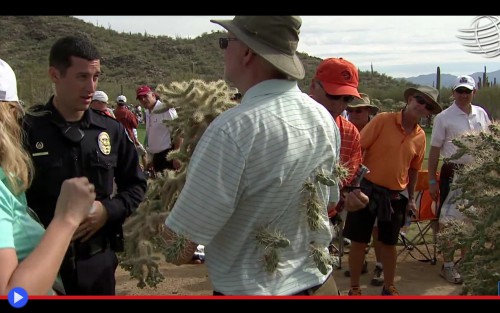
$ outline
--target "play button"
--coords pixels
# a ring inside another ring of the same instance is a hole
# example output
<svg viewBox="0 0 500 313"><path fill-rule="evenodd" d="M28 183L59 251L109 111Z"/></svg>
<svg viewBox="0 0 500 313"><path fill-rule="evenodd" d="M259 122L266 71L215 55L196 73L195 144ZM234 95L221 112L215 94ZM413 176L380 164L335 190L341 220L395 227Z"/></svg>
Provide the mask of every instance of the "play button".
<svg viewBox="0 0 500 313"><path fill-rule="evenodd" d="M28 300L28 295L26 291L22 288L20 287L16 287L12 289L11 289L8 294L8 301L11 306L15 308L21 308L25 306Z"/></svg>

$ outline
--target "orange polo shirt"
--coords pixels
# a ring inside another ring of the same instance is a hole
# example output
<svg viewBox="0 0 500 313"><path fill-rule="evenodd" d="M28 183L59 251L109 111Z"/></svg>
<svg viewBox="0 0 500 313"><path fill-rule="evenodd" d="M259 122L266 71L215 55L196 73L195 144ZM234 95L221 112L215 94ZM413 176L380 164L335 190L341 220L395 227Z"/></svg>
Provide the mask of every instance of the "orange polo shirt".
<svg viewBox="0 0 500 313"><path fill-rule="evenodd" d="M406 134L402 125L402 111L398 112L385 112L377 115L364 127L360 133L361 137L361 148L365 153L363 157L363 164L367 166L370 171L365 177L371 182L392 190L404 190L409 182L408 171L410 169L420 170L425 156L426 138L424 130L417 124L410 134Z"/></svg>

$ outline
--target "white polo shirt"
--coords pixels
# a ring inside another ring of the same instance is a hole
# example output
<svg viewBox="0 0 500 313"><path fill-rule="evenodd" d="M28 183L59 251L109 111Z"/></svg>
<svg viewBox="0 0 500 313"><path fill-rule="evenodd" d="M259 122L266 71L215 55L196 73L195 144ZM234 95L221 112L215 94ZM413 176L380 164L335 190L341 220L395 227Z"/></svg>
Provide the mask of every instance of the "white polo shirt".
<svg viewBox="0 0 500 313"><path fill-rule="evenodd" d="M458 149L452 142L452 140L459 137L463 134L468 132L486 130L488 126L491 122L485 110L481 107L472 104L471 114L467 114L458 107L454 101L451 106L435 116L433 125L431 139L431 146L437 147L441 148L440 153L442 158L450 158ZM453 161L453 163L465 164L473 162L470 155L465 155L458 159Z"/></svg>
<svg viewBox="0 0 500 313"><path fill-rule="evenodd" d="M148 153L155 154L163 151L171 147L171 136L169 128L163 123L163 120L170 120L171 118L168 111L159 114L153 113L146 109L145 112L146 129L147 139L147 149ZM152 111L156 110L163 105L158 99Z"/></svg>

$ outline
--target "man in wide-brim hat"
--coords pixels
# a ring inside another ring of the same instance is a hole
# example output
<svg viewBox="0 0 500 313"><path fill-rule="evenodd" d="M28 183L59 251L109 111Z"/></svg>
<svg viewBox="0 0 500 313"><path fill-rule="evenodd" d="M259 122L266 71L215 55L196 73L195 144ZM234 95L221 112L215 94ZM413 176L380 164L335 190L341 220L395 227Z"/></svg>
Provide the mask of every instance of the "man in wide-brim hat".
<svg viewBox="0 0 500 313"><path fill-rule="evenodd" d="M425 99L425 103L426 107L430 112L430 114L437 114L441 112L442 108L437 100L439 94L438 90L432 87L423 85L424 86L411 87L405 90L404 94L405 102L408 103L410 96L420 98L418 97ZM417 103L424 104L421 100Z"/></svg>
<svg viewBox="0 0 500 313"><path fill-rule="evenodd" d="M189 262L198 244L205 245L206 264L215 295L339 295L332 273L328 248L331 238L330 227L326 209L328 204L339 200L338 185L330 186L319 183L316 176L322 173L328 176L333 174L338 158L340 135L334 121L326 109L298 88L297 81L305 76L304 68L296 53L302 20L297 16L237 16L232 20L214 20L229 31L219 41L220 48L224 50L225 78L243 94L240 104L218 116L202 135L191 158L186 182L165 222L164 238L169 243L178 233L189 240L184 249L171 262L178 264ZM363 207L369 200L358 191L345 200L350 205ZM307 198L314 213L308 216ZM312 183L310 193L303 190Z"/></svg>
<svg viewBox="0 0 500 313"><path fill-rule="evenodd" d="M356 109L361 108L368 109L369 111L369 115L375 115L379 112L379 107L372 103L369 97L366 93L359 93L361 97L362 98L355 98L352 102L348 104L348 110L351 109Z"/></svg>

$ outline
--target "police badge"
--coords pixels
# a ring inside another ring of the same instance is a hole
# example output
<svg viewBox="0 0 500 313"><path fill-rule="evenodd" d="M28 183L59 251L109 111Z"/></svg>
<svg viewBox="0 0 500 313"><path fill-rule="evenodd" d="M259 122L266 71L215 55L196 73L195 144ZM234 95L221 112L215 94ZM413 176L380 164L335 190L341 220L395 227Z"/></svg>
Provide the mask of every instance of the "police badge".
<svg viewBox="0 0 500 313"><path fill-rule="evenodd" d="M98 145L101 152L105 155L109 155L111 151L111 146L109 134L106 132L101 132L98 136Z"/></svg>

